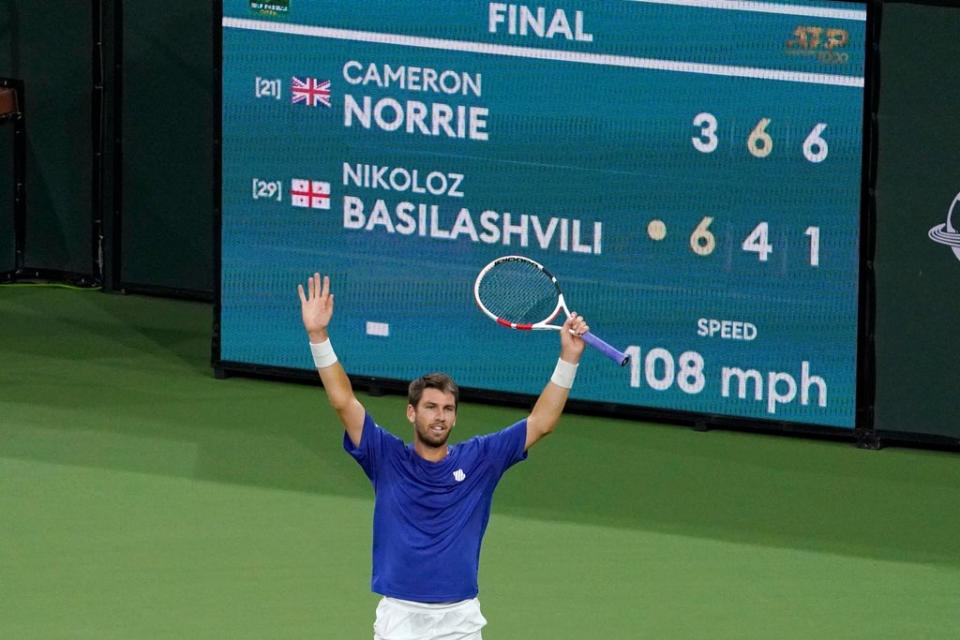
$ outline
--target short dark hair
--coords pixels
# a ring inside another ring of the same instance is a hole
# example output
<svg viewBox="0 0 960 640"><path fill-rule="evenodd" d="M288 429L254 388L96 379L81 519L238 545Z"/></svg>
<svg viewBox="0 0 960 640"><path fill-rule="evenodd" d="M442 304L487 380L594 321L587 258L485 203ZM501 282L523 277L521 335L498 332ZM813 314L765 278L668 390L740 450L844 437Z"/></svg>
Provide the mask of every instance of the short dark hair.
<svg viewBox="0 0 960 640"><path fill-rule="evenodd" d="M445 393L453 394L455 407L458 405L459 393L459 388L453 379L447 374L440 372L435 372L423 375L411 382L408 388L408 401L413 407L417 407L423 393L423 389L430 388L437 389Z"/></svg>

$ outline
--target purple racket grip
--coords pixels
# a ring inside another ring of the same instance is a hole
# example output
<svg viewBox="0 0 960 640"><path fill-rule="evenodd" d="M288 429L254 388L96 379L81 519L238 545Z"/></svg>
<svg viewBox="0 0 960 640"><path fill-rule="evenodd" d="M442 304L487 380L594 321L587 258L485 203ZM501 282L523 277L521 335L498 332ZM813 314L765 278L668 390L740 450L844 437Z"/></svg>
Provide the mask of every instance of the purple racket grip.
<svg viewBox="0 0 960 640"><path fill-rule="evenodd" d="M621 366L625 366L630 360L630 355L620 351L592 333L588 331L580 337L589 345L597 349L606 356Z"/></svg>

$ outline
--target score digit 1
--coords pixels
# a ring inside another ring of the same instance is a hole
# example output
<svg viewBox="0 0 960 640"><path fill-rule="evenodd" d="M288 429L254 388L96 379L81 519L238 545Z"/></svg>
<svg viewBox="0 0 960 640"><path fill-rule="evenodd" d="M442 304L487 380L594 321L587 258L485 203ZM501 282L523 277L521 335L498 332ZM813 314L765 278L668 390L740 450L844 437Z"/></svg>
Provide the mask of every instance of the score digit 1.
<svg viewBox="0 0 960 640"><path fill-rule="evenodd" d="M811 226L805 230L805 235L810 236L810 266L819 266L819 248L820 232L819 227Z"/></svg>

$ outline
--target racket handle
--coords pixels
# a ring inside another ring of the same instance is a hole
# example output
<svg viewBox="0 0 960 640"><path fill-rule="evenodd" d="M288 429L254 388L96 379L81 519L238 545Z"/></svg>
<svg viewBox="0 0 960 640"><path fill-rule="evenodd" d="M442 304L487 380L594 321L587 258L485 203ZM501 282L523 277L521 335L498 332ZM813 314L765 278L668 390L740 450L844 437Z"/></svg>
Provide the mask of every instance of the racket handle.
<svg viewBox="0 0 960 640"><path fill-rule="evenodd" d="M625 366L630 360L630 356L627 354L618 350L591 332L586 332L581 337L587 344L597 349L606 356L621 366Z"/></svg>

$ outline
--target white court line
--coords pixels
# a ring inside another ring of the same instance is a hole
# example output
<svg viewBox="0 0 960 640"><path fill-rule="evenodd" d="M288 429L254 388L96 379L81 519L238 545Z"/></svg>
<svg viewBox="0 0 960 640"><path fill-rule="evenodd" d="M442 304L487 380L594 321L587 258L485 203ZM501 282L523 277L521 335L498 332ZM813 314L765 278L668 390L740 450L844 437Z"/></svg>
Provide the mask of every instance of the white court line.
<svg viewBox="0 0 960 640"><path fill-rule="evenodd" d="M567 51L421 37L398 34L372 32L224 17L223 27L323 38L485 54L619 67L636 68L722 76L740 77L814 84L855 87L864 87L864 77L812 73L725 65L709 64L614 55Z"/></svg>
<svg viewBox="0 0 960 640"><path fill-rule="evenodd" d="M842 9L781 4L773 4L749 0L628 0L634 2L716 9L792 15L810 17L821 17L860 21L866 21L866 10Z"/></svg>

